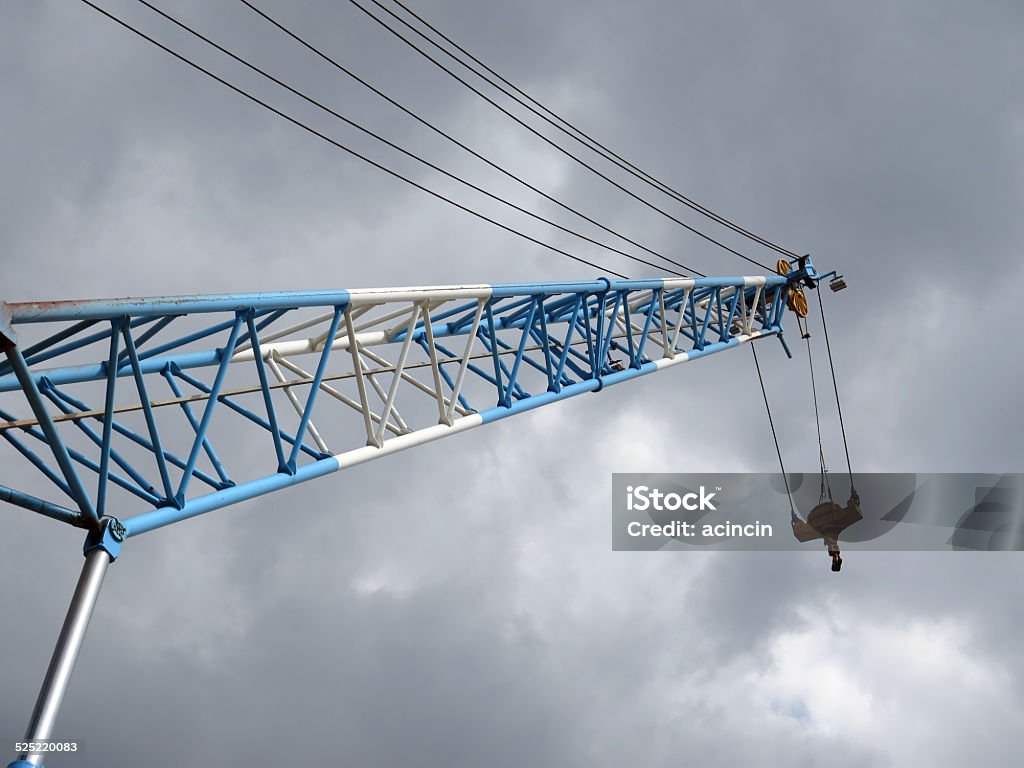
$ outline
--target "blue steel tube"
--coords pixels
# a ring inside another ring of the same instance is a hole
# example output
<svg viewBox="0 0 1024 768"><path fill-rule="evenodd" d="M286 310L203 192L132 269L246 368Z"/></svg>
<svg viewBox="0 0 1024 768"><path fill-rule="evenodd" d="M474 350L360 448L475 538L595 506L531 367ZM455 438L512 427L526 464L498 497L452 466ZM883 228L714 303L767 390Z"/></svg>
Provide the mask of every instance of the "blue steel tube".
<svg viewBox="0 0 1024 768"><path fill-rule="evenodd" d="M85 519L95 526L99 523L96 513L91 504L89 496L74 468L66 446L58 434L40 394L36 382L28 368L20 350L14 345L6 349L8 359L43 432L60 469Z"/></svg>
<svg viewBox="0 0 1024 768"><path fill-rule="evenodd" d="M68 685L76 661L111 558L107 551L101 547L96 547L87 553L82 571L27 729L24 742L44 742L51 739L57 714ZM42 766L43 755L39 753L24 752L8 768L22 768L26 766Z"/></svg>
<svg viewBox="0 0 1024 768"><path fill-rule="evenodd" d="M0 500L16 505L54 519L79 527L87 527L80 513L61 506L2 485L0 485Z"/></svg>

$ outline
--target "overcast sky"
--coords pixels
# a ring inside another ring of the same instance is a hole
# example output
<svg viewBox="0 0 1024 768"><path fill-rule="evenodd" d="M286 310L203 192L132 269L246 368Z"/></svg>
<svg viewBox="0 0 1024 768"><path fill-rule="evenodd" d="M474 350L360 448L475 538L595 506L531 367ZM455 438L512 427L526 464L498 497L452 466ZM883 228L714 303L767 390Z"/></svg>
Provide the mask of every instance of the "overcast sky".
<svg viewBox="0 0 1024 768"><path fill-rule="evenodd" d="M81 744L79 757L54 757L47 765L669 766L944 766L1015 764L1024 725L1024 563L1018 554L851 553L835 576L819 546L804 553L611 553L610 474L622 471L772 471L776 461L750 355L742 349L487 427L132 540L109 573L56 733ZM408 1L500 72L622 154L711 208L846 275L850 290L826 296L855 471L1021 471L1019 320L1024 189L1024 7L1020 2L676 2ZM528 244L381 174L198 75L79 3L9 0L0 7L1 298L7 300L587 278L595 271ZM411 54L348 3L262 1L261 5L388 92L513 169L657 249L710 274L749 274L752 268L612 190ZM80 533L11 506L3 512L0 748L22 735L80 566ZM174 12L357 119L551 216L558 210L512 187L372 97L235 3L179 2ZM817 449L805 362L764 341L761 357L790 468L815 470ZM210 55L131 0L100 3L249 86L256 79ZM635 277L651 272L526 223L527 230ZM276 102L359 147L371 145L290 98ZM828 457L842 466L834 408L825 407ZM397 159L394 166L455 193L454 186ZM787 508L764 510L784 525Z"/></svg>

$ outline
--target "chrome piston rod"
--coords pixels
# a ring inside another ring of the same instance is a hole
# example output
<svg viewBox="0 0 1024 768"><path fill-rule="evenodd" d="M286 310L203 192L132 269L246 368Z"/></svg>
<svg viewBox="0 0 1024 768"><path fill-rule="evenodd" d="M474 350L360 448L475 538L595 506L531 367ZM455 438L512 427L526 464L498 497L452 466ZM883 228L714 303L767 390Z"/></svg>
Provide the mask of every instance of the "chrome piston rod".
<svg viewBox="0 0 1024 768"><path fill-rule="evenodd" d="M83 568L33 711L25 736L25 742L45 742L51 738L57 714L64 696L101 588L106 571L111 561L110 556L102 547L97 547L86 554ZM42 766L43 755L24 752L13 765Z"/></svg>

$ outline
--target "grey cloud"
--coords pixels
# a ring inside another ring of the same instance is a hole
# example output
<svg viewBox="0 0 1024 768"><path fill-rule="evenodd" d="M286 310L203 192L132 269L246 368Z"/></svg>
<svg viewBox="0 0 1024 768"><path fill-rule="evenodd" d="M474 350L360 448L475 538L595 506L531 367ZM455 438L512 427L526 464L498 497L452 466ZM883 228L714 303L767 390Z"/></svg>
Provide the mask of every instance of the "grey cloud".
<svg viewBox="0 0 1024 768"><path fill-rule="evenodd" d="M610 552L607 501L612 471L772 470L776 462L749 354L741 350L470 433L132 541L110 574L58 727L83 743L83 765L259 765L296 760L367 765L838 765L963 764L970 732L988 731L977 762L1008 761L1019 752L1021 581L1015 556L856 554L833 579L823 555L628 555ZM847 274L852 289L826 298L854 460L859 470L1019 470L1021 362L1014 349L1023 193L1020 4L893 3L469 3L450 1L415 7L529 91L692 197ZM0 251L6 299L578 278L593 272L510 237L380 175L208 82L75 3L8 3L1 12L4 182L0 187ZM370 27L348 4L267 2L262 4L410 105L575 203L679 260L714 274L754 270L704 244L547 150ZM0 739L20 737L79 567L79 535L13 508L4 510L6 557L0 569L5 663L0 666ZM252 19L240 4L187 3L172 10L416 150L532 202ZM817 452L804 353L793 332L794 361L770 341L759 347L789 469L814 468ZM208 61L216 61L132 2L105 4ZM920 698L914 660L928 657L947 690ZM837 473L843 465L834 410L826 406L826 451ZM530 229L614 268L632 267L542 228ZM312 110L281 99L318 126L369 147ZM959 710L972 696L992 711ZM814 325L814 351L824 367L821 333ZM420 180L432 175L402 162Z"/></svg>

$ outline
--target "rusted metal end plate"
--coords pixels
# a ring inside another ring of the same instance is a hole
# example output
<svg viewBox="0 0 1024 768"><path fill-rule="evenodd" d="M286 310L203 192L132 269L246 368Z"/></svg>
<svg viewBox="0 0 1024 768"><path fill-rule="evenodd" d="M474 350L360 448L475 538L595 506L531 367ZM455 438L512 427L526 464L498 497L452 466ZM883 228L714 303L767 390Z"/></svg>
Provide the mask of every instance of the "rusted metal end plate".
<svg viewBox="0 0 1024 768"><path fill-rule="evenodd" d="M15 346L17 342L17 336L12 324L11 315L7 302L0 302L0 348L6 349Z"/></svg>

